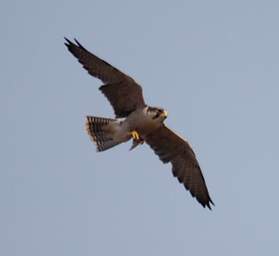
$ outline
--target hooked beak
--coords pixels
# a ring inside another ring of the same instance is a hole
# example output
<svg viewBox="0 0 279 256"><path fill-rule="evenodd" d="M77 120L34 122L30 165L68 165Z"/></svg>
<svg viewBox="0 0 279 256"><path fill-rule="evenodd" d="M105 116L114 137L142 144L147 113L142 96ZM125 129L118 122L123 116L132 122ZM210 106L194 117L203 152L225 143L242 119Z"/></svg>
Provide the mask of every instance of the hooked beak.
<svg viewBox="0 0 279 256"><path fill-rule="evenodd" d="M164 110L162 115L164 115L162 116L166 119L168 115L168 112L165 110Z"/></svg>

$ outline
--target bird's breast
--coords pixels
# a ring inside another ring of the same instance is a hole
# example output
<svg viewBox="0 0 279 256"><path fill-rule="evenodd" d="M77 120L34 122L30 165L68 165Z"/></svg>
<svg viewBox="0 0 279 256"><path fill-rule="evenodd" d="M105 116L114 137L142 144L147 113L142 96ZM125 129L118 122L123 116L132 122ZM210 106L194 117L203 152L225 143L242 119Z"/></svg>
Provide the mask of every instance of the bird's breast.
<svg viewBox="0 0 279 256"><path fill-rule="evenodd" d="M136 111L130 114L130 116L128 116L126 120L128 124L131 131L134 130L136 130L139 134L143 136L148 134L159 127L162 124L158 122L157 122L148 116L144 111L140 110L136 110Z"/></svg>

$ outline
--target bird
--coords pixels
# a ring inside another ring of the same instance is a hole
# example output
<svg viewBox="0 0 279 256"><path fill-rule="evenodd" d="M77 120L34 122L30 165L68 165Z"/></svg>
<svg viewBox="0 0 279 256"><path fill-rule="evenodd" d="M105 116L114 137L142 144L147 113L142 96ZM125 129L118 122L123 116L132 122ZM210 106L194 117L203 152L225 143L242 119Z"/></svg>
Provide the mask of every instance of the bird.
<svg viewBox="0 0 279 256"><path fill-rule="evenodd" d="M145 143L150 146L155 153L164 164L171 163L173 176L177 178L198 202L205 208L212 209L213 202L209 194L206 183L196 156L190 145L187 141L167 127L164 122L168 116L168 112L164 109L160 107L153 107L146 104L143 95L142 87L132 78L89 51L76 40L71 41L65 37L65 45L71 54L81 63L83 67L89 74L103 82L99 89L104 95L110 103L114 110L115 118L108 118L93 116L86 116L86 130L90 138L96 145L97 152L102 152L122 143L132 140L131 150Z"/></svg>

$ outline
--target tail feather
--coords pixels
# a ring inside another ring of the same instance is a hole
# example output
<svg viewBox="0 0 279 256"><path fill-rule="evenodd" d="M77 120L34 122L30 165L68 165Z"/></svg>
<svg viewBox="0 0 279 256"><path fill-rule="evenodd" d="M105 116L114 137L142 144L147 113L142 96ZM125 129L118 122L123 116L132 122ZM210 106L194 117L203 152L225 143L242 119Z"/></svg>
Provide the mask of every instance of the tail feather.
<svg viewBox="0 0 279 256"><path fill-rule="evenodd" d="M113 125L117 120L113 119L98 117L91 116L87 116L86 129L91 139L96 143L97 147L97 151L103 151L108 149L118 144L120 143L116 141L115 141L113 137Z"/></svg>

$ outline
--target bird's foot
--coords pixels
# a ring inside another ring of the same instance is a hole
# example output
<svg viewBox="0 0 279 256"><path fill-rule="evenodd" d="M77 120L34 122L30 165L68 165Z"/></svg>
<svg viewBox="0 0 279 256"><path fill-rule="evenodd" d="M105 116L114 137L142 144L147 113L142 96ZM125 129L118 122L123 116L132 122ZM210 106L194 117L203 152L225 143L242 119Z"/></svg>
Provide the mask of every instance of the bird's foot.
<svg viewBox="0 0 279 256"><path fill-rule="evenodd" d="M140 136L138 132L134 130L134 131L131 132L131 136L133 139L134 140L140 140Z"/></svg>
<svg viewBox="0 0 279 256"><path fill-rule="evenodd" d="M144 143L144 139L142 138L141 137L137 131L132 131L131 134L132 140L133 138L133 143L130 149L131 150L138 146L139 145L143 144Z"/></svg>

